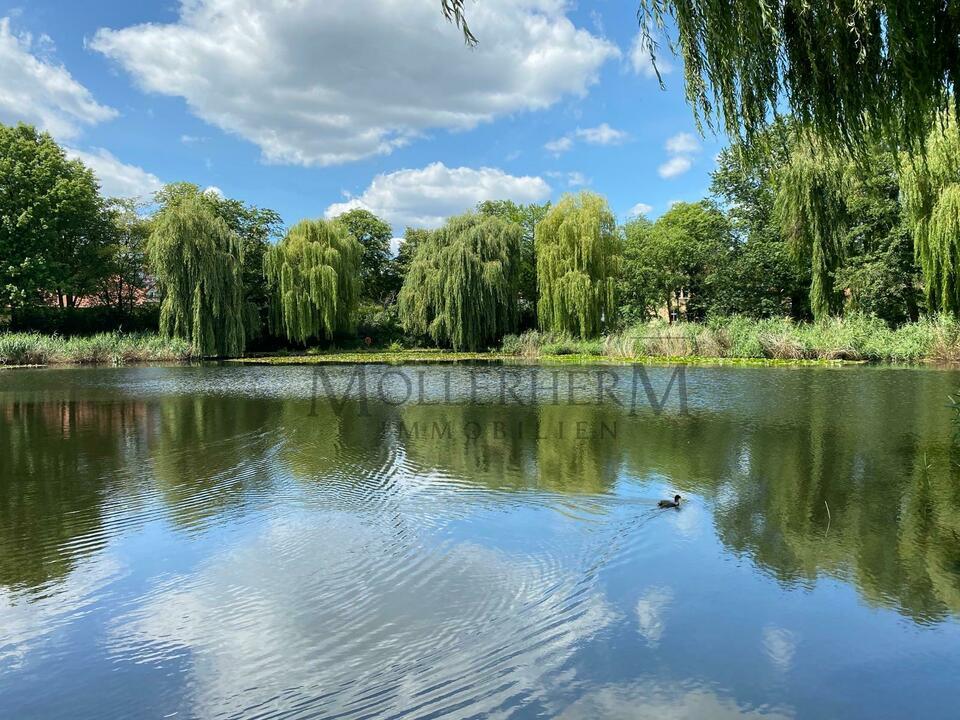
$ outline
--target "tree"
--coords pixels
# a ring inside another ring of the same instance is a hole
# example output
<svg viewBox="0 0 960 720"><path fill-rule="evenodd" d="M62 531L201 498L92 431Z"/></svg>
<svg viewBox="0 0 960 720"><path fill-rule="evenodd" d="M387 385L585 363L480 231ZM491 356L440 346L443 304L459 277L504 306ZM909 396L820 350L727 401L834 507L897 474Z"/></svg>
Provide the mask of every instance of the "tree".
<svg viewBox="0 0 960 720"><path fill-rule="evenodd" d="M844 198L847 188L847 171L841 158L813 138L807 137L799 142L787 163L778 171L777 190L774 212L783 237L788 241L796 257L811 268L810 305L815 320L824 319L841 308L842 297L834 284L834 274L844 258L843 240L848 219Z"/></svg>
<svg viewBox="0 0 960 720"><path fill-rule="evenodd" d="M421 240L399 295L400 320L407 332L430 337L435 342L461 349L476 350L500 340L504 334L517 331L516 297L519 279L519 249L522 230L519 225L497 217L466 214L448 220L445 225Z"/></svg>
<svg viewBox="0 0 960 720"><path fill-rule="evenodd" d="M303 220L292 227L282 241L267 251L264 258L264 267L271 299L270 331L302 345L315 338L329 338L339 332L348 332L354 329L360 292L359 276L362 248L341 223L322 220Z"/></svg>
<svg viewBox="0 0 960 720"><path fill-rule="evenodd" d="M536 310L538 298L536 272L535 233L536 226L546 215L550 208L550 203L537 204L533 203L522 205L509 200L488 201L481 201L477 206L477 212L483 215L497 216L520 225L523 231L520 244L519 315L521 327L533 327L536 322Z"/></svg>
<svg viewBox="0 0 960 720"><path fill-rule="evenodd" d="M160 330L163 335L187 339L204 355L231 356L241 353L245 346L244 307L242 273L242 246L239 238L202 198L188 196L170 202L158 212L148 245L149 264L163 295L160 316Z"/></svg>
<svg viewBox="0 0 960 720"><path fill-rule="evenodd" d="M369 211L361 208L355 208L334 219L343 225L355 240L360 243L362 250L360 266L361 286L361 298L387 304L396 290L390 270L390 250L389 245L392 238L392 229L387 223Z"/></svg>
<svg viewBox="0 0 960 720"><path fill-rule="evenodd" d="M710 291L714 282L714 277L725 265L726 257L731 250L733 241L729 219L709 200L696 203L677 203L653 224L638 222L631 223L627 228L627 246L624 265L630 276L637 279L644 291L641 298L648 314L665 307L671 318L682 311L687 319L703 319L710 302Z"/></svg>
<svg viewBox="0 0 960 720"><path fill-rule="evenodd" d="M110 222L95 177L79 160L68 160L64 152L48 133L41 133L31 126L21 124L14 127L0 125L0 274L0 304L15 308L54 295L61 307L74 305L79 297L91 293L97 288L105 273L104 256Z"/></svg>
<svg viewBox="0 0 960 720"><path fill-rule="evenodd" d="M790 150L788 143L789 124L782 122L755 139L750 145L736 143L720 152L716 169L712 174L711 191L726 212L734 237L734 244L724 270L715 274L709 314L725 315L741 314L753 317L781 317L789 315L798 319L808 317L809 266L796 262L774 219L777 171L788 161Z"/></svg>
<svg viewBox="0 0 960 720"><path fill-rule="evenodd" d="M404 237L399 247L397 256L394 261L395 271L400 279L401 285L407 274L418 249L430 236L430 231L425 229L406 227Z"/></svg>
<svg viewBox="0 0 960 720"><path fill-rule="evenodd" d="M550 209L536 228L535 247L539 296L538 319L541 328L557 332L567 332L584 337L593 337L615 321L617 307L615 298L616 280L620 271L621 243L614 217L605 199L594 193L582 192L577 195L566 195Z"/></svg>
<svg viewBox="0 0 960 720"><path fill-rule="evenodd" d="M121 314L130 312L148 287L147 267L147 244L151 231L151 222L140 215L137 201L130 199L111 199L108 204L112 225L106 257L106 274L102 281L99 295L103 303L114 308Z"/></svg>
<svg viewBox="0 0 960 720"><path fill-rule="evenodd" d="M272 210L251 205L239 200L227 198L213 190L203 190L193 183L179 182L169 184L155 194L155 202L162 208L185 198L194 198L206 204L240 239L243 259L242 272L244 292L244 318L247 338L257 338L268 319L268 291L263 269L264 254L272 241L279 238L282 231L283 221L279 214Z"/></svg>
<svg viewBox="0 0 960 720"><path fill-rule="evenodd" d="M931 131L927 140L925 159L906 163L903 181L905 213L914 238L916 254L921 266L928 309L932 312L938 311L956 313L960 312L960 187L960 128L954 115L943 117L942 123Z"/></svg>

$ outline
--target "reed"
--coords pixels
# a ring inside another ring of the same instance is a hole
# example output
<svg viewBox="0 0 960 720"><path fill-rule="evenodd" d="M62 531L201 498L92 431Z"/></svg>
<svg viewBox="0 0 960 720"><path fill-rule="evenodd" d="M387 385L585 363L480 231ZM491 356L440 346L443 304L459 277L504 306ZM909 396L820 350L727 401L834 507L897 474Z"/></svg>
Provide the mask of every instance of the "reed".
<svg viewBox="0 0 960 720"><path fill-rule="evenodd" d="M121 365L131 363L160 362L182 362L197 359L197 353L189 342L179 339L167 339L154 334L125 334L116 332L99 334L86 337L65 337L35 333L0 333L0 365L93 364Z"/></svg>

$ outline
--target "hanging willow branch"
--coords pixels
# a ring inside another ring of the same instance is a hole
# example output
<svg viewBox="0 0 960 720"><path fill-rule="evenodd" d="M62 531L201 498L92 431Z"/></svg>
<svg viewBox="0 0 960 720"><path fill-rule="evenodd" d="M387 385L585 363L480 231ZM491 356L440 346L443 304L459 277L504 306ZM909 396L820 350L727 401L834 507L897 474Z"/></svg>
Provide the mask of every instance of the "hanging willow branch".
<svg viewBox="0 0 960 720"><path fill-rule="evenodd" d="M833 274L843 259L843 240L848 224L844 190L847 174L846 164L841 157L831 152L814 138L806 136L800 138L786 165L780 170L776 179L777 191L774 207L774 213L782 234L797 258L810 264L811 271L810 302L815 319L823 319L839 308L839 297L834 288Z"/></svg>
<svg viewBox="0 0 960 720"><path fill-rule="evenodd" d="M597 336L616 316L615 287L621 261L621 244L614 217L605 199L595 193L583 192L578 195L565 195L536 227L537 280L539 293L538 318L542 329L575 334L584 337Z"/></svg>
<svg viewBox="0 0 960 720"><path fill-rule="evenodd" d="M268 250L264 257L264 268L270 295L270 332L302 344L313 338L332 337L334 333L351 331L354 326L360 288L360 261L362 247L339 223L321 220L303 220L291 228L283 240Z"/></svg>
<svg viewBox="0 0 960 720"><path fill-rule="evenodd" d="M519 287L519 262L522 227L497 217L468 214L452 218L419 245L399 295L399 316L406 330L415 334L430 337L436 342L451 346L456 350L478 350L517 329L517 299Z"/></svg>
<svg viewBox="0 0 960 720"><path fill-rule="evenodd" d="M159 213L147 247L151 269L163 294L160 317L160 330L163 335L188 339L202 355L234 356L241 353L245 346L243 285L241 272L242 250L240 240L200 197L191 197L169 205Z"/></svg>
<svg viewBox="0 0 960 720"><path fill-rule="evenodd" d="M773 117L784 98L796 116L832 144L858 146L872 138L896 139L909 148L920 148L932 120L941 111L960 100L960 13L956 2L940 0L905 2L898 0L781 0L775 3L764 0L641 0L638 15L640 28L652 45L651 32L671 25L678 30L675 45L685 64L686 96L697 113L712 128L717 120L731 137L751 139Z"/></svg>
<svg viewBox="0 0 960 720"><path fill-rule="evenodd" d="M924 157L905 163L901 184L906 218L912 229L916 256L921 266L928 308L932 312L938 311L960 313L960 184L960 128L955 118L948 115L929 134Z"/></svg>
<svg viewBox="0 0 960 720"><path fill-rule="evenodd" d="M455 24L463 33L466 44L472 47L478 45L478 40L472 33L467 24L464 11L464 0L441 0L441 9L444 16L447 20Z"/></svg>

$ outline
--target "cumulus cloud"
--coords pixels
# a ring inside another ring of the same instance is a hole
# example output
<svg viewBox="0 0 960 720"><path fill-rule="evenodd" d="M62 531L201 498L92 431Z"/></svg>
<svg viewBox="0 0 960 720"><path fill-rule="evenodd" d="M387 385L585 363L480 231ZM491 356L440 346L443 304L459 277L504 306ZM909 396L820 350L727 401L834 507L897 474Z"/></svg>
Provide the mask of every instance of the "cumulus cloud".
<svg viewBox="0 0 960 720"><path fill-rule="evenodd" d="M467 211L483 200L510 199L520 203L539 202L549 197L552 188L541 178L532 176L514 176L494 168L449 168L437 161L421 169L406 169L378 175L361 195L329 206L324 214L329 219L355 208L364 208L383 218L396 228L407 226L434 228L440 226L447 217Z"/></svg>
<svg viewBox="0 0 960 720"><path fill-rule="evenodd" d="M83 151L72 148L65 148L68 156L78 159L93 170L101 185L103 196L131 198L148 196L160 189L163 184L159 178L139 167L123 163L104 148L95 148L90 151Z"/></svg>
<svg viewBox="0 0 960 720"><path fill-rule="evenodd" d="M546 143L544 147L549 152L558 156L572 148L576 139L595 145L614 145L624 143L630 137L627 132L613 128L607 123L591 128L577 128L574 132Z"/></svg>
<svg viewBox="0 0 960 720"><path fill-rule="evenodd" d="M652 205L641 202L633 206L628 212L628 217L639 217L644 216L653 210Z"/></svg>
<svg viewBox="0 0 960 720"><path fill-rule="evenodd" d="M668 152L675 154L690 154L700 151L700 145L695 136L690 133L678 133L668 139L665 146Z"/></svg>
<svg viewBox="0 0 960 720"><path fill-rule="evenodd" d="M661 76L672 73L674 69L673 65L665 58L663 53L657 53L656 69L651 58L650 46L642 32L638 31L632 43L628 57L631 66L635 74L648 78L656 78L658 69Z"/></svg>
<svg viewBox="0 0 960 720"><path fill-rule="evenodd" d="M10 25L10 18L0 18L0 121L10 124L22 121L36 126L62 139L76 138L82 125L91 125L111 119L117 115L117 111L96 102L88 89L74 79L66 67L40 55L49 54L51 41L44 36L35 41L30 34L14 34Z"/></svg>
<svg viewBox="0 0 960 720"><path fill-rule="evenodd" d="M679 133L667 139L665 149L671 157L657 168L660 176L666 179L676 177L685 173L692 167L693 157L700 149L700 145L696 138L690 133Z"/></svg>
<svg viewBox="0 0 960 720"><path fill-rule="evenodd" d="M566 136L549 141L543 146L547 151L555 155L561 154L571 149L573 145L573 141L570 137Z"/></svg>
<svg viewBox="0 0 960 720"><path fill-rule="evenodd" d="M557 171L546 172L547 176L563 183L570 188L588 185L590 181L584 174L578 171L563 172Z"/></svg>
<svg viewBox="0 0 960 720"><path fill-rule="evenodd" d="M431 129L466 130L505 114L546 108L566 96L583 96L606 61L621 55L615 44L574 25L566 15L566 3L556 0L486 0L471 8L470 27L483 41L474 51L465 50L461 35L444 20L434 3L417 0L325 0L321 2L290 2L286 0L192 0L182 3L177 22L98 30L91 46L121 64L146 91L184 98L197 117L259 145L266 161L307 165L333 165L389 152Z"/></svg>
<svg viewBox="0 0 960 720"><path fill-rule="evenodd" d="M668 179L681 175L688 171L692 165L692 159L685 156L677 156L671 158L659 166L658 171L661 177Z"/></svg>
<svg viewBox="0 0 960 720"><path fill-rule="evenodd" d="M624 131L613 128L608 123L603 123L597 127L584 129L578 128L575 135L589 144L610 145L623 143L628 137L628 133Z"/></svg>

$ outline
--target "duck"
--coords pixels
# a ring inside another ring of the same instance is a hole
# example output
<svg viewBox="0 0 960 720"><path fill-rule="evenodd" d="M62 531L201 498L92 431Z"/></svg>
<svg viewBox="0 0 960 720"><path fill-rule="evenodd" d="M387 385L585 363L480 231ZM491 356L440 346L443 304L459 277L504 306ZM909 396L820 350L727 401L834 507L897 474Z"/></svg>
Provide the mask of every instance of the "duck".
<svg viewBox="0 0 960 720"><path fill-rule="evenodd" d="M661 500L657 503L659 508L679 508L681 500L681 496L678 494L675 495L673 500Z"/></svg>

